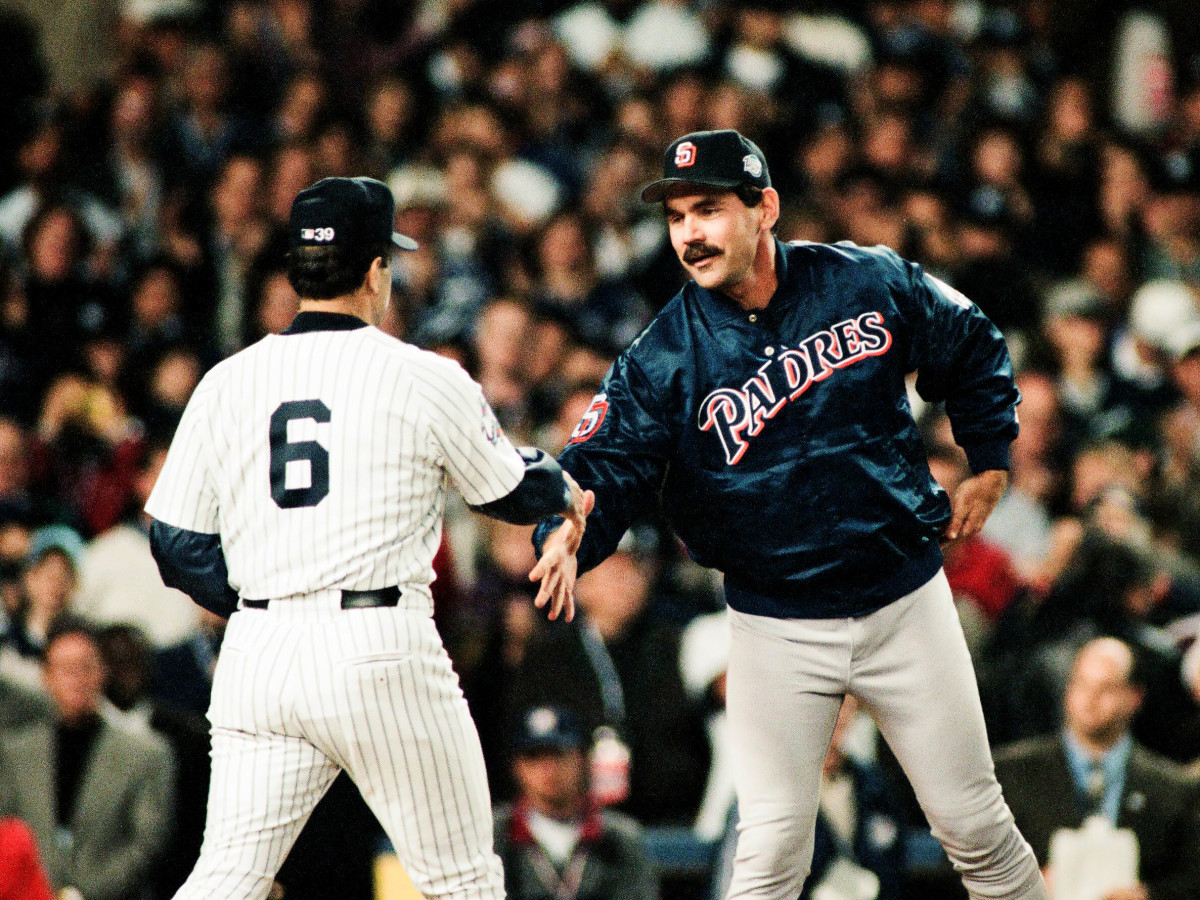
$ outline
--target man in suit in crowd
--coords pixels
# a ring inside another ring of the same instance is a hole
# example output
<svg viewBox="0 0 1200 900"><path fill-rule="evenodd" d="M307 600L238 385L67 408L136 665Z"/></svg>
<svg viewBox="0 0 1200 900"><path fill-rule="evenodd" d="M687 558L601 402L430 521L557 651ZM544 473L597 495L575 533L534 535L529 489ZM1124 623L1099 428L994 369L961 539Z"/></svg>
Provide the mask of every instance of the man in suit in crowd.
<svg viewBox="0 0 1200 900"><path fill-rule="evenodd" d="M169 835L173 813L172 786L174 760L163 740L101 714L105 669L96 637L87 622L66 616L49 628L42 671L54 709L52 717L0 732L0 816L16 816L30 825L55 890L73 886L87 900L137 900L150 878Z"/></svg>
<svg viewBox="0 0 1200 900"><path fill-rule="evenodd" d="M52 707L48 698L0 672L0 731L14 729L33 722L46 719L51 713Z"/></svg>
<svg viewBox="0 0 1200 900"><path fill-rule="evenodd" d="M511 900L659 900L657 877L642 846L637 822L612 810L601 809L589 799L585 736L576 716L561 707L543 706L528 710L518 725L513 766L519 789L515 804L496 809L494 833L496 851L504 863L506 893Z"/></svg>
<svg viewBox="0 0 1200 900"><path fill-rule="evenodd" d="M1076 655L1064 698L1064 727L1061 733L1034 738L1001 749L995 756L997 774L1014 817L1043 867L1048 864L1051 838L1061 828L1079 828L1088 817L1102 816L1116 827L1133 831L1139 846L1138 884L1111 892L1104 900L1186 900L1200 895L1200 784L1174 763L1145 749L1133 739L1129 728L1144 696L1133 652L1127 644L1108 636L1087 642Z"/></svg>

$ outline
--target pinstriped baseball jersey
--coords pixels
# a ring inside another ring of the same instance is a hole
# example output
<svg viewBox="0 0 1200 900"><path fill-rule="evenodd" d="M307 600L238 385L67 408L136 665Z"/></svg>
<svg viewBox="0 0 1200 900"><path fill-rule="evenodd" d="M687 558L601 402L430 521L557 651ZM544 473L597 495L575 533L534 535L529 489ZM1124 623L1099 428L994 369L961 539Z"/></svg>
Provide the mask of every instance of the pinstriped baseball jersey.
<svg viewBox="0 0 1200 900"><path fill-rule="evenodd" d="M503 874L492 848L490 801L481 747L456 675L431 618L430 586L447 491L451 483L476 507L507 496L524 479L525 463L502 432L480 389L456 363L399 342L350 315L303 311L283 335L268 337L215 367L195 389L146 508L160 524L219 537L230 584L241 594L241 608L230 617L215 674L211 708L213 769L204 840L199 860L175 900L261 900L309 815L340 769L348 772L387 833L417 887L431 900L503 900ZM396 604L345 607L342 591L400 587Z"/></svg>
<svg viewBox="0 0 1200 900"><path fill-rule="evenodd" d="M478 505L507 495L522 479L524 463L500 428L478 385L454 362L403 343L370 326L351 330L321 331L269 336L211 369L194 392L146 509L154 518L179 528L220 535L232 586L246 599L281 598L325 588L366 589L397 585L429 595L449 479L469 504Z"/></svg>

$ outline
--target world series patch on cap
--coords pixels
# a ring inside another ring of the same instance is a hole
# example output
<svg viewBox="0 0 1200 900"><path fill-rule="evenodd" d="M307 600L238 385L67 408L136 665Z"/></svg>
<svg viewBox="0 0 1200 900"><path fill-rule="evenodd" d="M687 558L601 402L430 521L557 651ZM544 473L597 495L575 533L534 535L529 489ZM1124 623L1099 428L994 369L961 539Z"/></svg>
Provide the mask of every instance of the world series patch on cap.
<svg viewBox="0 0 1200 900"><path fill-rule="evenodd" d="M641 197L644 202L662 202L668 188L675 183L733 189L744 185L764 189L772 185L765 157L759 147L750 140L734 130L696 132L681 137L669 146L664 156L663 177L644 188Z"/></svg>
<svg viewBox="0 0 1200 900"><path fill-rule="evenodd" d="M345 178L325 178L299 193L292 204L289 223L289 243L293 246L359 246L391 243L404 250L417 250L419 245L413 239L393 230L395 212L393 195L387 186L378 180L367 177Z"/></svg>

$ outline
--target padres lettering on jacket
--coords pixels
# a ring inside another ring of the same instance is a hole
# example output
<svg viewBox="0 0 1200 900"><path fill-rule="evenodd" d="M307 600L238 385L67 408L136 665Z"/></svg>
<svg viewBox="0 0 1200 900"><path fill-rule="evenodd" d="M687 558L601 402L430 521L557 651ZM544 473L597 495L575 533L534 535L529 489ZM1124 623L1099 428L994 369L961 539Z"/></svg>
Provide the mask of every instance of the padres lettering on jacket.
<svg viewBox="0 0 1200 900"><path fill-rule="evenodd" d="M761 432L767 419L771 419L789 402L798 399L813 383L823 381L835 371L866 358L885 354L892 345L892 334L883 326L883 313L873 311L837 323L804 339L797 348L784 348L779 355L766 363L740 389L720 388L707 395L701 404L697 425L703 431L715 430L723 446L728 464L736 466L749 446L748 440Z"/></svg>

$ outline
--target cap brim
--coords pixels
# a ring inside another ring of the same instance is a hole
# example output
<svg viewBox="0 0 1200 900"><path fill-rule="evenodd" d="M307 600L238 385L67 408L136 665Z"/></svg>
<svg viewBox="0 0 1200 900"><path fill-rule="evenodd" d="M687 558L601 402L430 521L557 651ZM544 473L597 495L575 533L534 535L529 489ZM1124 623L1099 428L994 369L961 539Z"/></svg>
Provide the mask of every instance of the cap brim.
<svg viewBox="0 0 1200 900"><path fill-rule="evenodd" d="M659 180L648 185L641 191L641 201L648 203L659 203L665 198L667 190L674 185L688 185L698 187L712 187L727 190L735 188L744 183L740 180L726 179L711 179L699 180L673 177Z"/></svg>
<svg viewBox="0 0 1200 900"><path fill-rule="evenodd" d="M550 752L557 753L564 753L571 750L581 749L581 743L574 740L539 740L535 741L528 741L518 744L515 749L518 754L530 754Z"/></svg>
<svg viewBox="0 0 1200 900"><path fill-rule="evenodd" d="M403 250L414 251L419 249L419 244L413 239L398 232L392 232L392 243Z"/></svg>

